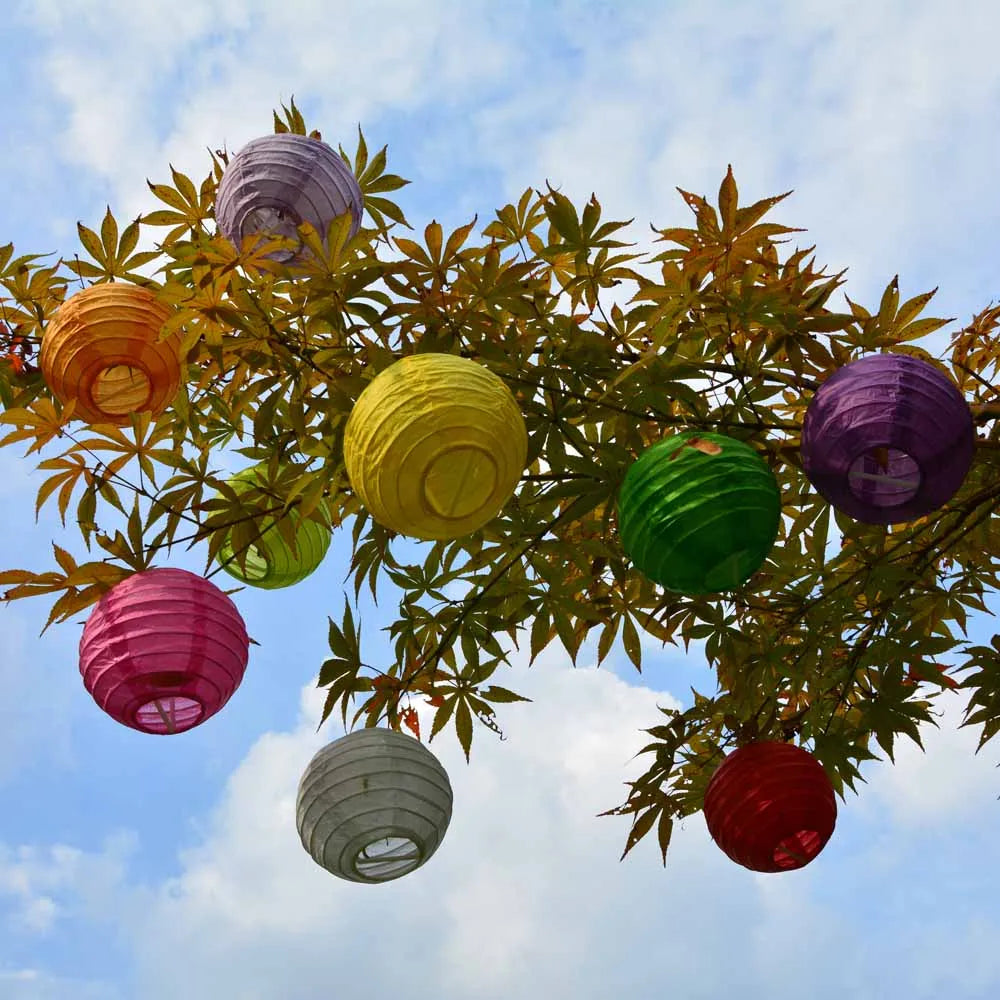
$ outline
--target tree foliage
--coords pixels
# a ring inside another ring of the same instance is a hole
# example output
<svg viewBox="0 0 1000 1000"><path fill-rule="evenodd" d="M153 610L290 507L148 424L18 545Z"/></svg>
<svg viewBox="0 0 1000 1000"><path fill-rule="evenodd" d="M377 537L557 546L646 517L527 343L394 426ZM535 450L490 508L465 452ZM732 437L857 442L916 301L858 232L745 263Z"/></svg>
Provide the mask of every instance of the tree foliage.
<svg viewBox="0 0 1000 1000"><path fill-rule="evenodd" d="M655 826L665 859L673 822L700 810L707 781L726 750L756 738L795 740L816 754L841 796L860 778L859 765L934 722L933 699L956 684L970 695L965 723L982 726L981 746L1000 730L1000 636L984 647L964 642L968 609L987 611L982 596L997 584L999 477L994 380L1000 307L987 308L951 337L950 351L936 359L914 343L950 321L921 316L934 291L902 301L894 278L872 312L848 299L847 314L826 307L844 277L817 269L812 248L784 250L793 228L764 219L791 192L741 206L731 167L721 183L716 204L680 188L695 225L655 229L655 252L639 253L620 237L629 222L605 220L596 196L579 207L553 187L527 190L474 235L476 218L447 235L435 220L415 234L391 195L408 182L387 171L386 148L371 156L360 130L353 159L339 149L365 196L365 225L351 240L347 216L332 223L325 243L307 224L299 230L313 257L294 268L265 257L289 241L251 236L238 249L213 230L213 199L229 155L218 149L200 186L171 167L171 183L148 183L160 207L120 228L109 207L97 231L78 224L82 252L53 263L0 246L0 393L8 432L0 445L26 444L47 476L38 491L36 513L50 501L79 528L86 561L53 544L54 568L0 572L5 601L42 593L55 597L46 627L78 614L123 577L168 558L178 546L203 545L208 572L229 530L240 559L267 520L292 539L288 511L320 519L325 500L337 530L351 532L353 599L388 578L400 591L390 663L370 665L349 599L329 624L330 657L320 666L318 684L327 690L323 719L337 711L345 723L417 728L414 702L423 698L436 708L429 738L451 725L468 757L477 723L499 733L499 705L524 699L492 681L512 647L527 643L532 660L554 642L572 663L589 637L603 662L618 637L638 671L643 661L642 634L662 644L703 640L718 688L650 722L646 770L612 813L632 816L625 853ZM395 535L370 519L352 493L344 471L341 436L353 403L374 376L404 354L431 351L473 357L505 380L522 408L529 435L529 462L516 495L485 529L456 541L424 543L422 564L401 563ZM952 502L933 515L890 528L860 524L832 510L805 479L798 450L802 417L816 387L843 364L875 351L909 352L941 365L967 396L979 429L974 467ZM665 591L633 570L617 542L615 500L626 471L641 449L674 430L714 430L748 442L767 460L782 490L783 517L777 542L763 568L741 589L718 597L688 597ZM76 284L108 281L143 284L176 310L164 333L180 331L187 376L172 407L158 419L134 414L130 428L82 424L52 397L34 363L45 325ZM268 468L267 482L236 494L212 462L220 445ZM293 100L273 128L307 134ZM136 252L142 232L152 228L160 238L154 251ZM828 551L832 520L843 537L838 551ZM945 669L934 659L952 651L962 662Z"/></svg>

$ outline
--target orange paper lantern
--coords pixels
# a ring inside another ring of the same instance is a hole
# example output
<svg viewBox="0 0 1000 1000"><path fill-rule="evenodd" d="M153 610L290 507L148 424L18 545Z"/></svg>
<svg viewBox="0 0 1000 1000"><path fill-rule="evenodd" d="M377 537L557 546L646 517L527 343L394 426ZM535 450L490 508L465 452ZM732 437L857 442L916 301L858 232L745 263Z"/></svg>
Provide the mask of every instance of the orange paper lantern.
<svg viewBox="0 0 1000 1000"><path fill-rule="evenodd" d="M179 389L181 371L179 334L158 340L162 326L171 313L146 287L115 282L93 285L77 293L61 305L43 333L39 365L48 388L63 403L76 400L75 417L90 423L107 423L128 426L132 412L150 412L154 418L166 410Z"/></svg>

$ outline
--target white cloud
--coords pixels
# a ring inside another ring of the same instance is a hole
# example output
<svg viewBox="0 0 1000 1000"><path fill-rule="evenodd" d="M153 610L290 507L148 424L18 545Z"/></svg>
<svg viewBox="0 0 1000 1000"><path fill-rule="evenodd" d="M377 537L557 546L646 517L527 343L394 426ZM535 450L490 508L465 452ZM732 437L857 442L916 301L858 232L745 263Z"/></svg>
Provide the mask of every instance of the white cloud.
<svg viewBox="0 0 1000 1000"><path fill-rule="evenodd" d="M594 907L619 908L651 878L662 879L655 850L647 843L624 865L617 864L628 823L594 815L622 800L624 779L639 767L629 759L644 741L637 728L657 721L656 703L672 704L670 695L628 685L606 671L572 670L544 655L517 686L538 698L536 704L511 706L502 718L507 740L477 731L471 766L466 764L451 733L431 745L449 771L455 792L455 813L441 849L423 869L391 885L376 887L339 882L319 869L302 849L293 825L296 781L314 751L336 733L314 733L322 692L305 689L303 725L293 733L263 735L231 778L202 845L182 855L182 871L135 915L143 997L174 996L183 982L205 982L205 997L222 981L234 995L250 997L282 990L288 998L306 997L325 980L330 960L345 965L344 996L363 979L346 968L374 950L399 956L401 961L365 963L372 990L380 996L410 980L416 963L425 969L408 988L410 996L506 996L564 980L567 961L590 966L604 949ZM692 846L680 850L697 869L713 849L698 826ZM278 979L288 948L294 957L295 977ZM587 995L582 973L573 973L570 980ZM186 957L183 973L171 958L181 950ZM422 710L425 732L431 718Z"/></svg>
<svg viewBox="0 0 1000 1000"><path fill-rule="evenodd" d="M336 6L293 0L283 4L208 2L188 6L182 18L168 1L137 5L118 0L96 11L49 4L25 6L21 14L49 43L41 60L48 83L68 112L68 127L58 146L65 160L97 172L112 185L118 218L131 218L151 207L144 179L169 180L167 160L199 181L210 165L205 148L227 145L232 153L254 136L271 131L269 111L292 96L328 139L353 151L358 121L364 125L381 114L465 101L522 62L515 40L492 31L494 17L485 3L416 5L401 0L377 4L340 3ZM133 64L128 87L122 87L117 52L142 53ZM164 33L165 20L178 28Z"/></svg>
<svg viewBox="0 0 1000 1000"><path fill-rule="evenodd" d="M104 912L133 943L137 963L136 990L145 998L234 996L246 1000L275 996L304 1000L333 985L346 1000L403 990L412 998L550 996L555 1000L630 995L639 1000L659 995L666 982L688 997L714 997L731 988L738 974L750 996L794 997L793 983L812 977L815 996L879 997L879 953L864 944L843 897L876 905L894 872L877 866L880 836L892 841L899 859L907 857L910 817L846 803L832 845L807 871L780 876L755 876L732 864L712 845L700 815L687 820L676 832L665 872L651 837L619 865L627 822L594 815L621 800L624 780L640 767L631 757L645 739L637 730L657 721L656 704L673 704L670 694L628 685L606 670L570 669L555 655L543 654L516 686L537 700L504 711L505 742L478 731L468 766L450 732L431 745L451 775L456 798L452 824L438 853L422 870L385 886L360 886L336 880L317 867L302 849L293 825L297 779L316 748L337 735L332 725L315 734L321 691L303 689L301 724L293 732L262 735L233 775L197 846L180 854L180 874L157 887L127 888L106 875ZM980 982L1000 982L1000 971L980 945L965 944ZM920 763L901 754L896 773L906 788L921 781ZM877 802L888 769L873 768L863 792ZM944 956L924 970L943 983L958 983ZM776 940L782 945L783 985L772 981ZM845 966L834 957L860 948L863 958ZM975 909L954 915L959 922L987 919ZM947 756L952 779L968 762ZM935 858L924 863L929 885L933 885ZM851 891L851 870L865 881Z"/></svg>
<svg viewBox="0 0 1000 1000"><path fill-rule="evenodd" d="M101 983L89 982L52 975L42 970L34 968L22 968L9 970L0 970L0 994L6 1000L117 1000L121 996L114 988Z"/></svg>
<svg viewBox="0 0 1000 1000"><path fill-rule="evenodd" d="M197 844L179 854L177 875L159 883L137 884L127 876L136 838L122 834L95 853L62 846L0 851L0 893L18 901L21 922L53 903L60 921L72 915L102 922L133 952L136 974L130 993L150 1000L174 997L308 1000L333 987L345 1000L402 991L415 1000L545 996L560 1000L627 995L639 1000L661 995L665 983L686 997L717 997L740 982L746 996L794 997L807 980L815 997L885 997L892 984L916 997L932 996L928 982L956 996L979 996L974 990L1000 984L1000 970L987 943L992 926L988 902L963 901L961 886L973 879L988 901L995 875L970 873L969 860L948 850L920 858L921 880L899 882L930 833L953 838L982 817L952 810L943 790L969 767L967 758L945 753L938 801L932 828L885 802L903 802L925 779L923 761L901 751L896 769L869 768L861 797L842 804L837 831L823 855L803 872L761 877L734 866L711 842L700 814L680 824L664 871L651 836L619 864L628 822L594 815L622 800L624 780L641 769L633 755L646 739L638 730L657 721L656 705L676 704L665 691L629 685L607 670L572 669L555 653L545 653L530 671L517 656L517 681L507 681L536 700L503 709L504 742L478 729L468 766L450 731L430 745L450 773L455 795L454 819L438 852L424 868L394 883L371 887L339 881L316 866L299 844L293 814L298 778L314 751L338 734L335 721L315 733L323 692L305 687L296 729L262 734L229 779L217 807L199 830ZM944 884L957 886L946 927L924 927L920 914ZM920 962L885 975L884 954L905 955L905 937L923 942ZM967 959L959 969L933 942L943 936ZM783 976L774 982L775 955L780 953ZM430 709L420 707L422 728L429 728Z"/></svg>
<svg viewBox="0 0 1000 1000"><path fill-rule="evenodd" d="M61 843L46 848L36 845L23 845L15 849L0 843L0 898L13 899L14 905L7 917L9 932L45 934L53 930L59 920L87 912L104 910L113 887L122 880L128 859L136 846L134 834L120 832L107 837L100 852L88 852Z"/></svg>

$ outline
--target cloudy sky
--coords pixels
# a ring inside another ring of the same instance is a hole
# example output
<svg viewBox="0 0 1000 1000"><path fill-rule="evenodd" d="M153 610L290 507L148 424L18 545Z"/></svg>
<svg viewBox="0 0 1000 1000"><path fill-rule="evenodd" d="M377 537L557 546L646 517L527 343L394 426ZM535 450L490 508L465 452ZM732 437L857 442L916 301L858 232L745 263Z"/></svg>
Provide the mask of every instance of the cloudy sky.
<svg viewBox="0 0 1000 1000"><path fill-rule="evenodd" d="M242 592L236 599L256 641L245 682L224 712L190 734L159 740L116 725L100 713L80 684L73 622L38 637L48 606L23 602L0 608L0 1000L351 1000L398 995L417 1000L720 998L982 998L1000 989L999 750L973 755L977 733L958 729L960 696L943 697L940 727L925 734L926 754L903 744L895 766L868 766L861 796L842 805L836 834L820 858L801 872L758 877L732 864L712 845L699 815L676 833L666 871L651 841L618 864L627 822L594 815L620 801L642 728L708 680L701 652L649 647L642 677L617 652L600 672L547 654L528 672L521 658L503 682L536 700L504 711L505 743L479 731L468 766L450 734L433 743L455 786L455 814L442 849L424 869L388 886L355 886L329 877L304 854L293 826L296 783L311 755L341 730L315 732L321 704L312 683L325 652L325 615L339 615L348 551L341 540L318 572L291 592ZM359 121L373 149L389 143L390 169L413 180L399 200L417 229L436 217L448 230L550 181L579 202L595 191L610 219L635 217L634 238L690 219L674 185L713 197L730 162L745 202L795 189L774 220L803 227L831 272L848 267L848 295L871 307L896 272L904 298L940 285L930 314L968 319L997 295L1000 76L994 51L1000 15L976 0L552 2L455 0L204 0L14 0L5 14L0 82L8 96L0 155L0 239L23 253L73 253L78 219L96 229L107 203L122 221L155 207L144 180L168 180L168 162L200 181L210 166L206 147L234 149L271 129L270 110L294 94L310 125L352 151ZM36 477L13 448L0 455L3 567L48 567L50 538L65 539L51 515L32 521ZM364 609L366 652L382 658L386 606ZM986 642L995 629L979 615L969 634ZM940 350L955 323L923 345ZM196 556L173 564L201 569Z"/></svg>

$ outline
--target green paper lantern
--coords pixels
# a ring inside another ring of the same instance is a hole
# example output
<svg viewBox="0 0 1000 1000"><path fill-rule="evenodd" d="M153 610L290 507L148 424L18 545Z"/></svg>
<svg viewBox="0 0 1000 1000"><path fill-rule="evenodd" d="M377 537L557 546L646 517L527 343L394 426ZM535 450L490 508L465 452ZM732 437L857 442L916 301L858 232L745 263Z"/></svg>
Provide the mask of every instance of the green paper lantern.
<svg viewBox="0 0 1000 1000"><path fill-rule="evenodd" d="M690 430L663 440L645 449L627 472L618 499L618 528L624 552L644 575L667 589L691 596L716 593L740 587L761 567L777 537L782 501L774 474L751 446L727 436Z"/></svg>
<svg viewBox="0 0 1000 1000"><path fill-rule="evenodd" d="M282 536L273 515L260 520L260 537L246 549L245 570L234 555L232 533L228 534L217 555L217 559L227 573L242 583L265 589L278 589L294 585L309 576L319 565L327 553L332 537L327 506L321 502L320 509L324 512L327 526L310 519L304 519L293 509L287 516L295 528L295 546L294 550ZM266 465L262 464L244 470L229 480L229 485L239 494L252 486L266 483Z"/></svg>

